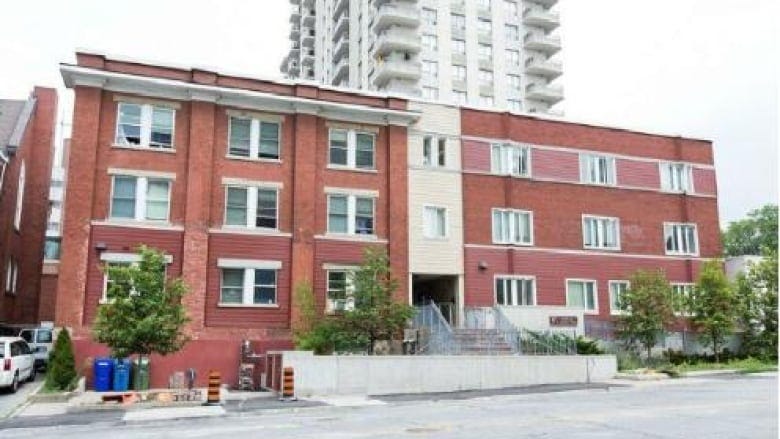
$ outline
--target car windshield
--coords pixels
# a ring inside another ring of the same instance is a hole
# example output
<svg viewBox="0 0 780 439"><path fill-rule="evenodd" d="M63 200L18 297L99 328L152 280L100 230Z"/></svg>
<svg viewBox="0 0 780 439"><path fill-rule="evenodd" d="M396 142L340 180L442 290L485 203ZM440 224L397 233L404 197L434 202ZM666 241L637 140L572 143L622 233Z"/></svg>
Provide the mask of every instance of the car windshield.
<svg viewBox="0 0 780 439"><path fill-rule="evenodd" d="M5 351L6 347L5 346L5 342L0 342L0 358L4 358L5 356Z"/></svg>
<svg viewBox="0 0 780 439"><path fill-rule="evenodd" d="M29 343L33 341L32 338L32 331L26 330L27 331L23 331L20 333L20 337L24 339L25 341Z"/></svg>

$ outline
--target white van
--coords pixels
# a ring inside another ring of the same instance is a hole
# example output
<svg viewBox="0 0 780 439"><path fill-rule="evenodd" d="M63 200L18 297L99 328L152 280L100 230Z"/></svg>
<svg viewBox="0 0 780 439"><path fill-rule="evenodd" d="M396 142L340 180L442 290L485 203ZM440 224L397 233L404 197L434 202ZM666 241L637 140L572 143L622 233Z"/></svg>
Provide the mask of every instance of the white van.
<svg viewBox="0 0 780 439"><path fill-rule="evenodd" d="M26 341L18 337L0 337L0 388L8 389L12 393L16 392L19 386L22 381L33 382L37 373L34 366L34 357L30 348Z"/></svg>
<svg viewBox="0 0 780 439"><path fill-rule="evenodd" d="M46 326L22 329L18 335L27 342L33 352L35 366L36 370L45 369L48 362L49 356L53 348L54 335L54 328Z"/></svg>

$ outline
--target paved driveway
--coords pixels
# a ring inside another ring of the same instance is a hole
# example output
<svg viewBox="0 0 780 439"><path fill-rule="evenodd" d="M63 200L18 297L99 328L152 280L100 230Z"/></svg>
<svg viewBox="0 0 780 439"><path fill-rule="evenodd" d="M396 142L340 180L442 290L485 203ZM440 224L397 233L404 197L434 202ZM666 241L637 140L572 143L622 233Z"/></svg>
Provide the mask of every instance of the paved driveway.
<svg viewBox="0 0 780 439"><path fill-rule="evenodd" d="M44 375L39 373L36 378L36 381L32 383L24 383L15 394L11 394L6 391L2 391L0 394L0 420L11 414L17 407L26 401L28 396L40 387L45 379Z"/></svg>

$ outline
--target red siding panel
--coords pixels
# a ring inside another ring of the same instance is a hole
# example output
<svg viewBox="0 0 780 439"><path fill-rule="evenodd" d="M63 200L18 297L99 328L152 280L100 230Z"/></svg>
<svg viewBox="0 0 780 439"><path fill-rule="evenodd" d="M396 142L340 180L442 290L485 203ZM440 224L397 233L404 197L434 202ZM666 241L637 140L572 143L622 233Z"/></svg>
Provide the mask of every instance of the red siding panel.
<svg viewBox="0 0 780 439"><path fill-rule="evenodd" d="M473 140L462 140L462 153L463 169L467 171L490 172L491 166L491 154L490 143Z"/></svg>
<svg viewBox="0 0 780 439"><path fill-rule="evenodd" d="M717 192L716 177L715 171L711 169L693 168L694 189L697 194L716 195Z"/></svg>
<svg viewBox="0 0 780 439"><path fill-rule="evenodd" d="M567 182L579 182L579 158L578 154L570 152L550 150L532 149L531 155L532 157L531 163L532 169L531 174L533 178L552 179Z"/></svg>
<svg viewBox="0 0 780 439"><path fill-rule="evenodd" d="M660 188L660 180L659 167L656 162L641 161L626 159L616 159L617 183L620 185L657 190Z"/></svg>
<svg viewBox="0 0 780 439"><path fill-rule="evenodd" d="M323 268L324 264L335 264L360 266L364 258L365 250L370 247L379 246L383 248L384 244L343 241L327 240L318 240L315 244L314 289L315 299L319 309L324 309L326 290L326 270ZM397 279L404 279L407 273L393 273Z"/></svg>

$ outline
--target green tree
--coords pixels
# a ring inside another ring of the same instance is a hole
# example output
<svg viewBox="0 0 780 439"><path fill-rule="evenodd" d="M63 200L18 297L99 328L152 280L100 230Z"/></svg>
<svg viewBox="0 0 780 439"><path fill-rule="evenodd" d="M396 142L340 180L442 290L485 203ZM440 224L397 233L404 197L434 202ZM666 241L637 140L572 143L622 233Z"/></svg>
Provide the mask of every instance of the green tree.
<svg viewBox="0 0 780 439"><path fill-rule="evenodd" d="M725 256L756 255L765 255L772 251L776 251L778 244L778 206L774 204L767 204L761 208L751 211L746 219L731 222L722 236Z"/></svg>
<svg viewBox="0 0 780 439"><path fill-rule="evenodd" d="M736 293L740 303L739 312L739 325L744 331L742 343L742 348L745 353L763 358L777 358L778 346L778 262L777 251L771 251L760 263L750 265L746 272L738 275L736 282Z"/></svg>
<svg viewBox="0 0 780 439"><path fill-rule="evenodd" d="M398 282L392 275L389 263L389 259L385 251L368 248L365 253L363 263L354 275L354 308L344 313L344 322L346 327L357 336L368 339L369 345L369 352L372 353L376 340L390 340L401 333L408 320L414 315L414 308L404 303L394 300L393 295L398 286Z"/></svg>
<svg viewBox="0 0 780 439"><path fill-rule="evenodd" d="M142 357L154 353L165 355L179 351L189 339L184 332L184 326L189 320L180 299L187 293L187 288L181 278L166 279L165 270L165 256L159 251L141 245L139 250L140 260L138 264L110 265L105 268L109 279L106 303L100 306L93 328L93 335L97 342L106 344L110 349L114 357L122 358L137 354Z"/></svg>
<svg viewBox="0 0 780 439"><path fill-rule="evenodd" d="M629 346L633 346L638 343L646 350L648 359L651 355L651 349L656 344L659 334L663 334L666 327L674 320L674 313L671 295L671 287L662 270L648 271L638 270L630 278L630 286L627 291L618 298L618 306L627 312L619 316L617 322L617 336Z"/></svg>
<svg viewBox="0 0 780 439"><path fill-rule="evenodd" d="M716 362L719 362L720 352L727 336L733 333L739 310L734 289L728 280L722 268L722 261L716 260L710 260L704 264L698 280L694 288L694 293L689 300L690 319L699 332L699 338L704 344L712 347Z"/></svg>
<svg viewBox="0 0 780 439"><path fill-rule="evenodd" d="M48 363L45 385L46 389L63 391L72 389L77 374L71 338L67 329L63 328L58 334L52 351Z"/></svg>

